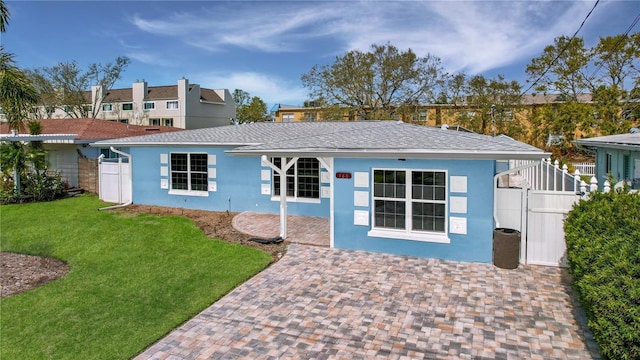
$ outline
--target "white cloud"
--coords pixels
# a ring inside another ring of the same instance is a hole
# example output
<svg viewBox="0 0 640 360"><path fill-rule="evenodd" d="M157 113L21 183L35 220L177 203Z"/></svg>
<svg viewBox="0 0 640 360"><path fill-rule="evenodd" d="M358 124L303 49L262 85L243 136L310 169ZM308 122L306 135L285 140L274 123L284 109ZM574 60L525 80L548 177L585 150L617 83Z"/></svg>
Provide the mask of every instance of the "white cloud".
<svg viewBox="0 0 640 360"><path fill-rule="evenodd" d="M132 23L143 31L158 35L176 37L185 44L212 52L227 50L232 46L267 53L283 53L299 51L338 55L353 49L368 50L371 44L383 44L389 42L402 50L410 48L422 57L428 53L440 57L448 71L465 71L471 74L479 73L537 56L545 45L552 43L554 37L572 34L593 4L581 1L374 1L357 2L337 1L333 2L263 2L207 3L196 11L176 13L161 19L134 17ZM333 49L317 48L317 40L332 44Z"/></svg>
<svg viewBox="0 0 640 360"><path fill-rule="evenodd" d="M333 7L314 3L267 3L254 2L248 3L239 2L231 4L223 3L213 3L211 7L192 13L176 13L164 19L146 19L139 16L133 17L131 23L141 30L152 34L178 37L188 44L209 51L219 51L229 45L247 49L255 49L266 52L288 52L300 50L305 41L311 38L330 33L320 25L327 20L340 15Z"/></svg>
<svg viewBox="0 0 640 360"><path fill-rule="evenodd" d="M235 73L204 73L192 76L203 87L215 89L225 88L232 92L236 89L240 89L247 92L252 96L258 96L270 107L277 103L292 105L302 105L300 101L307 98L307 91L298 83L293 83L270 75L252 72L239 72Z"/></svg>
<svg viewBox="0 0 640 360"><path fill-rule="evenodd" d="M364 50L374 43L379 44L389 42L401 49L411 48L419 55L431 54L440 57L447 68L451 71L464 70L469 73L478 73L509 64L515 61L537 56L544 46L553 42L554 38L561 35L572 35L592 4L581 2L543 2L539 1L523 2L488 1L435 1L410 3L413 9L406 9L407 3L392 2L385 7L386 14L380 13L360 24L349 26L349 40L347 48ZM388 14L402 14L395 17Z"/></svg>
<svg viewBox="0 0 640 360"><path fill-rule="evenodd" d="M126 56L132 59L140 62L144 64L157 66L168 67L174 66L177 64L168 60L164 57L157 54L138 52L131 52L126 54Z"/></svg>

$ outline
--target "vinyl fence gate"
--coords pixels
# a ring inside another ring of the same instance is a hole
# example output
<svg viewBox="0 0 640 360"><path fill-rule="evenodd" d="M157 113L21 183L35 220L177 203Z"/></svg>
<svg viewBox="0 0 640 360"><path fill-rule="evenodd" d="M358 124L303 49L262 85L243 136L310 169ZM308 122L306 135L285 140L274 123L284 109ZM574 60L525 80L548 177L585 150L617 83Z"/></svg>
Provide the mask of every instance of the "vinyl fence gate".
<svg viewBox="0 0 640 360"><path fill-rule="evenodd" d="M566 267L566 248L563 225L566 215L581 197L581 186L585 183L580 181L579 173L574 175L569 174L566 169L559 168L558 164L551 164L549 160L533 163L513 162L510 166L512 170L496 175L496 183L494 205L496 227L517 229L521 232L521 246L520 263L540 265Z"/></svg>
<svg viewBox="0 0 640 360"><path fill-rule="evenodd" d="M119 158L117 159L102 159L99 165L99 197L102 201L121 204L131 201L131 165L128 159Z"/></svg>

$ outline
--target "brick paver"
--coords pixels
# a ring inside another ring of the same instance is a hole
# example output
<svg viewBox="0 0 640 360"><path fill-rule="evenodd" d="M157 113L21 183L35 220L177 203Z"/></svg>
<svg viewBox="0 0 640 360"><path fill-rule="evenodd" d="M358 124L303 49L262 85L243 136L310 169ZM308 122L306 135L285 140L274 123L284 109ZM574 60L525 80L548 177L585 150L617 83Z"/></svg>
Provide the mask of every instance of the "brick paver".
<svg viewBox="0 0 640 360"><path fill-rule="evenodd" d="M330 227L329 218L287 215L287 241L294 243L328 247L330 242L329 233ZM279 214L260 213L252 212L244 212L235 216L232 221L233 227L242 232L254 236L264 238L270 238L279 236L280 232Z"/></svg>
<svg viewBox="0 0 640 360"><path fill-rule="evenodd" d="M500 269L488 264L467 263L363 252L292 244L283 258L233 291L141 354L137 359L286 359L371 358L414 359L418 358L441 359L586 359L599 358L595 344L586 326L582 310L574 303L564 269L535 266L523 266L514 270Z"/></svg>

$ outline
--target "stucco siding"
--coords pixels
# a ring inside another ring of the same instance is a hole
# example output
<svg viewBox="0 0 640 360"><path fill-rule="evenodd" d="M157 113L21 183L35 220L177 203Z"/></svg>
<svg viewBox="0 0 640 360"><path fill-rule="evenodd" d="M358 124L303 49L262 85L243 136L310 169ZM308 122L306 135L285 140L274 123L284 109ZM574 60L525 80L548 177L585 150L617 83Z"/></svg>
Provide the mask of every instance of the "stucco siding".
<svg viewBox="0 0 640 360"><path fill-rule="evenodd" d="M215 211L227 211L238 212L251 211L271 213L279 213L280 202L272 199L271 194L261 194L262 184L270 186L271 180L261 180L261 171L269 168L261 166L259 158L236 157L225 154L225 148L197 148L193 147L155 148L150 147L142 148L131 148L133 159L133 203L138 204L188 208ZM215 164L209 163L207 168L215 170L215 177L209 177L209 183L215 182L215 191L208 191L206 196L196 196L180 194L171 194L169 189L161 187L162 179L170 179L170 163L161 163L162 154L169 156L172 152L181 153L206 153L210 155L215 155ZM288 202L288 213L294 215L317 216L329 217L329 198L323 198L314 203ZM161 175L161 167L166 167L169 174Z"/></svg>
<svg viewBox="0 0 640 360"><path fill-rule="evenodd" d="M346 172L354 176L350 179L334 179L335 187L335 227L334 243L336 248L341 248L457 260L490 263L492 259L493 227L493 177L495 170L495 162L491 160L408 160L404 161L392 159L335 159L335 173ZM424 241L382 238L369 236L373 222L374 202L372 196L373 188L372 183L373 169L405 169L446 171L448 188L447 193L447 228L452 217L466 219L466 234L455 234L448 228L449 243L439 243ZM467 208L465 213L453 213L450 204L452 197L466 198ZM451 177L466 178L467 187L466 192L451 192ZM368 207L354 206L354 191L368 192L369 202ZM369 173L369 187L354 187L356 172ZM368 212L369 225L354 225L355 210Z"/></svg>
<svg viewBox="0 0 640 360"><path fill-rule="evenodd" d="M613 179L614 183L623 180L632 180L640 177L640 151L636 151L601 147L597 149L596 160L596 176L600 190L602 190L604 186L604 182L609 179L609 173L607 170L607 155L610 154L610 172ZM627 173L625 175L625 163L626 161Z"/></svg>

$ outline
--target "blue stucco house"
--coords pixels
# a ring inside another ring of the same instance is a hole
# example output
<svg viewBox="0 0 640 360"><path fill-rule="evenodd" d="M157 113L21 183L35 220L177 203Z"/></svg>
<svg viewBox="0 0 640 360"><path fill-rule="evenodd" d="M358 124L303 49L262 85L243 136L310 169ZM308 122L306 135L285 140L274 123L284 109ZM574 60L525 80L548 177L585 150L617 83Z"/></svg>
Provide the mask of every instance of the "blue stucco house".
<svg viewBox="0 0 640 360"><path fill-rule="evenodd" d="M532 146L504 137L496 138L473 133L414 125L393 121L359 121L354 122L274 123L253 123L120 139L97 142L96 146L113 146L131 154L133 203L139 204L234 212L250 211L286 214L326 217L330 219L331 247L488 263L492 261L494 176L506 160L539 160L549 155ZM286 234L286 220L282 231Z"/></svg>
<svg viewBox="0 0 640 360"><path fill-rule="evenodd" d="M604 183L611 175L614 181L625 181L630 184L632 189L640 189L640 133L635 128L634 132L623 134L582 139L574 141L574 144L595 152L596 158L596 178L598 182L601 190Z"/></svg>

